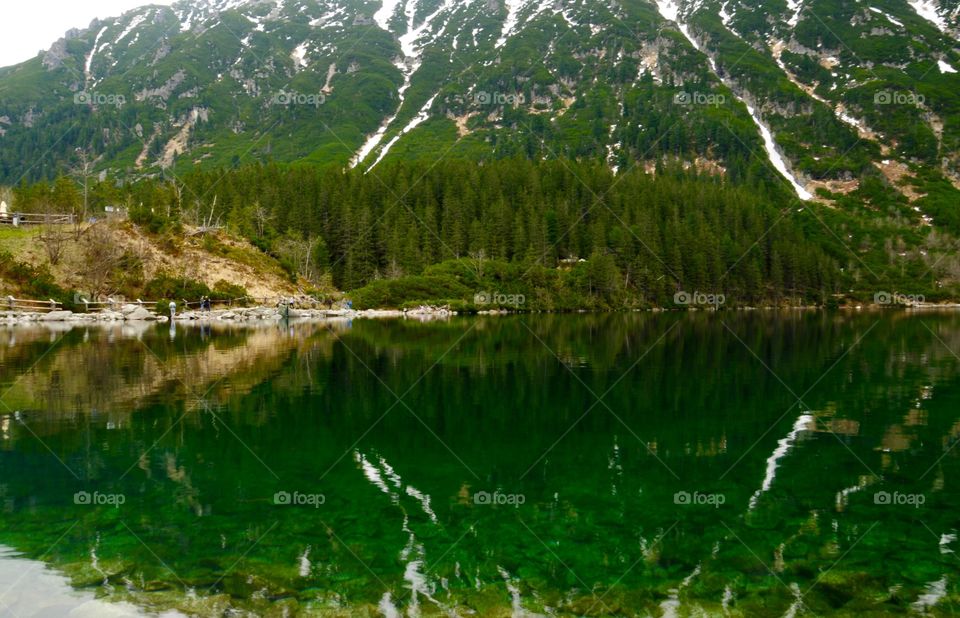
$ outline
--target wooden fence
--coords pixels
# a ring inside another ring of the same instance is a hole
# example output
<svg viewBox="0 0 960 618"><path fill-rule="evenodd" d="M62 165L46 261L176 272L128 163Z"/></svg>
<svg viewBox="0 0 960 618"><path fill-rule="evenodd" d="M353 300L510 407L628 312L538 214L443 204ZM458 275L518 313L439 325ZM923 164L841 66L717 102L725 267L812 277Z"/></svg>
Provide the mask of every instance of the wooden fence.
<svg viewBox="0 0 960 618"><path fill-rule="evenodd" d="M238 298L222 299L209 299L210 307L227 308L249 306L278 306L284 301L290 301L291 306L302 307L321 307L326 304L317 300L298 297L262 297L260 298L247 296ZM132 301L124 301L108 299L107 301L89 301L81 297L76 304L84 307L85 311L90 312L115 311L128 304L139 305L151 309L156 308L161 301L147 301L139 299ZM180 299L177 303L178 310L197 310L202 309L204 301L200 300L191 301L186 299ZM165 313L168 307L159 307Z"/></svg>
<svg viewBox="0 0 960 618"><path fill-rule="evenodd" d="M62 310L62 304L50 299L46 301L17 299L12 296L8 296L2 300L2 306L4 311L35 312L48 312Z"/></svg>
<svg viewBox="0 0 960 618"><path fill-rule="evenodd" d="M0 225L10 225L15 227L35 225L60 224L72 224L77 220L74 214L52 214L30 213L12 213L0 216Z"/></svg>
<svg viewBox="0 0 960 618"><path fill-rule="evenodd" d="M257 306L276 307L286 303L295 308L332 308L334 301L322 301L306 296L276 297L252 297L248 296L231 299L209 299L210 307L227 308L249 306ZM79 296L74 303L74 311L83 311L87 313L95 313L107 311L118 311L125 305L138 305L151 310L155 309L160 301L146 301L139 299L133 301L109 299L105 301L91 301ZM52 299L38 300L18 299L12 296L0 299L0 311L37 312L46 312L63 310L63 304ZM182 299L177 302L177 310L200 310L203 305L201 300L193 301ZM165 313L167 308L161 307L161 312Z"/></svg>

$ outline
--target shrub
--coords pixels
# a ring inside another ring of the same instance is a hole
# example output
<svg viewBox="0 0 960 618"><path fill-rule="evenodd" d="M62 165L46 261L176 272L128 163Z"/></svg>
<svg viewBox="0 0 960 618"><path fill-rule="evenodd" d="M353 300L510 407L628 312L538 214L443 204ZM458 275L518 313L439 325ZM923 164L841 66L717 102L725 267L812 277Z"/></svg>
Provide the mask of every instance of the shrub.
<svg viewBox="0 0 960 618"><path fill-rule="evenodd" d="M411 276L388 280L377 280L351 293L348 298L353 301L355 309L385 308L383 307L398 308L418 304L443 304L445 299L467 298L472 296L474 292L453 277L440 275L425 275L423 276Z"/></svg>
<svg viewBox="0 0 960 618"><path fill-rule="evenodd" d="M78 309L73 300L77 295L57 285L46 266L33 266L15 260L9 252L0 252L0 277L12 283L19 290L18 295L31 300L43 300L52 299L62 304L65 309L70 310Z"/></svg>
<svg viewBox="0 0 960 618"><path fill-rule="evenodd" d="M248 295L247 291L243 286L229 282L225 280L219 280L214 284L212 297L216 300L228 300L245 299Z"/></svg>
<svg viewBox="0 0 960 618"><path fill-rule="evenodd" d="M213 296L212 292L208 286L202 282L187 278L175 277L165 273L160 273L146 284L144 288L144 294L147 298L184 299L191 301L199 300L203 296Z"/></svg>

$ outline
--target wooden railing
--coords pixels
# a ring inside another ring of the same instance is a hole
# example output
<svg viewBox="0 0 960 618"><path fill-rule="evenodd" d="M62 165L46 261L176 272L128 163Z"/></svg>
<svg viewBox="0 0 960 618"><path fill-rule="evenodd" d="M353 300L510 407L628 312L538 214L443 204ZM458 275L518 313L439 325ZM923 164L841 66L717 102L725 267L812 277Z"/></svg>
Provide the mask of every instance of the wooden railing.
<svg viewBox="0 0 960 618"><path fill-rule="evenodd" d="M279 297L252 297L249 296L231 299L210 299L209 304L214 307L257 306L276 307L289 301L291 307L300 308L331 308L335 303L322 301L306 296ZM74 303L75 309L89 313L108 311L118 311L125 305L138 305L152 310L156 308L159 301L146 301L139 299L133 301L109 299L105 301L90 301L82 297L76 297ZM12 296L0 298L0 311L28 311L45 312L63 310L63 304L52 299L40 300L18 299ZM203 301L190 301L183 299L177 303L177 311L201 309ZM160 312L165 313L167 307L162 307Z"/></svg>
<svg viewBox="0 0 960 618"><path fill-rule="evenodd" d="M30 225L73 224L76 219L75 214L64 214L54 213L50 214L36 213L11 213L9 214L0 215L0 225L11 225L15 227Z"/></svg>
<svg viewBox="0 0 960 618"><path fill-rule="evenodd" d="M2 301L2 306L3 310L8 311L46 312L62 310L62 304L50 299L45 301L21 299L17 299L11 296L6 296Z"/></svg>
<svg viewBox="0 0 960 618"><path fill-rule="evenodd" d="M93 313L105 311L118 311L124 305L132 304L148 308L154 307L156 302L143 301L139 299L135 301L122 301L110 299L106 301L91 301L81 297L74 304L84 307L85 312L89 313Z"/></svg>

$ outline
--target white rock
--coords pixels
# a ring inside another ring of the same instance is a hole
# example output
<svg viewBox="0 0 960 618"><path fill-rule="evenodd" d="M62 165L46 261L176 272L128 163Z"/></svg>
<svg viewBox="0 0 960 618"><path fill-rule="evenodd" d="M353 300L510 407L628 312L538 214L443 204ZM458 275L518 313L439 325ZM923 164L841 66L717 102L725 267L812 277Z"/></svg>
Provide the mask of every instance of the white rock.
<svg viewBox="0 0 960 618"><path fill-rule="evenodd" d="M125 319L129 321L152 321L156 319L156 315L145 308L137 306L133 311L125 314Z"/></svg>
<svg viewBox="0 0 960 618"><path fill-rule="evenodd" d="M44 314L41 318L42 321L64 321L70 318L74 314L69 311L51 311L51 312Z"/></svg>

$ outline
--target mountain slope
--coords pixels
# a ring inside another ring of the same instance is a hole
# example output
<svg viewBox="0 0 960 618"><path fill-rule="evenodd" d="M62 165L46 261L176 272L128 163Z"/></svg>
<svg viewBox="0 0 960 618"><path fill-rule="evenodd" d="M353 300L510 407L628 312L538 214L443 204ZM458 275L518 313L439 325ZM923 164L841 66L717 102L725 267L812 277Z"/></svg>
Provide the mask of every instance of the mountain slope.
<svg viewBox="0 0 960 618"><path fill-rule="evenodd" d="M97 155L97 169L122 177L262 160L328 162L371 167L388 158L523 156L604 160L617 169L675 159L730 180L773 183L807 200L820 188L845 195L870 182L914 182L898 189L910 201L933 190L954 198L960 163L960 73L958 2L926 0L763 0L750 6L739 0L625 0L612 3L589 0L185 0L170 7L147 6L68 34L35 59L0 71L0 182L54 176L80 147Z"/></svg>

